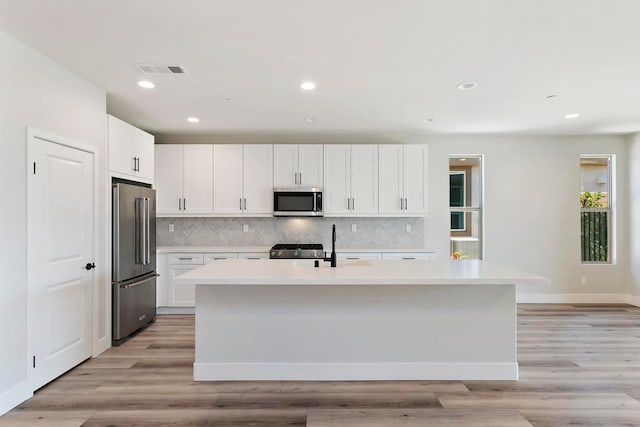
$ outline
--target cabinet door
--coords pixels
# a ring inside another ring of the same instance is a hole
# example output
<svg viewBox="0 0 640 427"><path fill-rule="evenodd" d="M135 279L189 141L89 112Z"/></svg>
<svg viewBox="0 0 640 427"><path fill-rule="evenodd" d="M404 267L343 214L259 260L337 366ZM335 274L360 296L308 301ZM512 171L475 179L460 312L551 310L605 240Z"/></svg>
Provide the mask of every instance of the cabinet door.
<svg viewBox="0 0 640 427"><path fill-rule="evenodd" d="M428 214L428 149L426 145L404 145L404 183L405 213L410 214Z"/></svg>
<svg viewBox="0 0 640 427"><path fill-rule="evenodd" d="M382 214L401 214L403 211L402 207L403 203L402 198L404 197L403 188L403 146L398 144L396 145L379 145L379 212Z"/></svg>
<svg viewBox="0 0 640 427"><path fill-rule="evenodd" d="M273 213L273 145L244 145L244 203L245 213Z"/></svg>
<svg viewBox="0 0 640 427"><path fill-rule="evenodd" d="M299 176L298 185L302 187L310 187L323 188L323 146L320 144L304 144L298 146L298 168Z"/></svg>
<svg viewBox="0 0 640 427"><path fill-rule="evenodd" d="M195 306L195 285L191 284L179 284L175 283L175 277L202 266L200 265L193 265L191 266L187 265L172 265L169 267L171 280L170 306L179 307L191 307Z"/></svg>
<svg viewBox="0 0 640 427"><path fill-rule="evenodd" d="M382 253L382 260L431 260L433 253L423 252L410 252L408 253Z"/></svg>
<svg viewBox="0 0 640 427"><path fill-rule="evenodd" d="M269 253L267 252L248 252L244 253L238 253L238 259L256 260L265 259L269 259Z"/></svg>
<svg viewBox="0 0 640 427"><path fill-rule="evenodd" d="M134 127L112 116L108 116L108 139L109 161L109 170L129 175L134 175L134 156L133 152L134 136Z"/></svg>
<svg viewBox="0 0 640 427"><path fill-rule="evenodd" d="M350 171L350 145L324 145L324 192L323 196L324 200L324 214L346 214L350 213L350 204L349 200L351 196Z"/></svg>
<svg viewBox="0 0 640 427"><path fill-rule="evenodd" d="M156 214L175 214L182 213L181 207L183 172L183 146L172 144L161 144L156 147L155 153L156 161L155 159L156 174L155 178L156 194Z"/></svg>
<svg viewBox="0 0 640 427"><path fill-rule="evenodd" d="M139 129L134 129L134 155L138 160L137 164L138 170L135 174L139 177L153 182L155 169L154 164L155 157L154 152L154 136Z"/></svg>
<svg viewBox="0 0 640 427"><path fill-rule="evenodd" d="M241 201L243 197L242 187L243 171L243 145L237 145L225 144L225 145L213 145L213 158L214 166L213 173L214 203L214 213L226 214L231 213L237 214L242 212Z"/></svg>
<svg viewBox="0 0 640 427"><path fill-rule="evenodd" d="M199 145L184 145L184 170L183 174L184 178L183 189L183 211L186 213L213 213L213 150L212 145L197 144Z"/></svg>
<svg viewBox="0 0 640 427"><path fill-rule="evenodd" d="M374 144L369 144L365 145L351 145L351 177L352 213L363 214L378 213L378 146Z"/></svg>
<svg viewBox="0 0 640 427"><path fill-rule="evenodd" d="M297 186L298 160L298 146L295 144L277 144L273 146L274 166L274 187L281 188L293 187Z"/></svg>
<svg viewBox="0 0 640 427"><path fill-rule="evenodd" d="M235 253L205 253L204 256L204 265L209 264L213 262L226 260L233 259L237 259L239 254Z"/></svg>

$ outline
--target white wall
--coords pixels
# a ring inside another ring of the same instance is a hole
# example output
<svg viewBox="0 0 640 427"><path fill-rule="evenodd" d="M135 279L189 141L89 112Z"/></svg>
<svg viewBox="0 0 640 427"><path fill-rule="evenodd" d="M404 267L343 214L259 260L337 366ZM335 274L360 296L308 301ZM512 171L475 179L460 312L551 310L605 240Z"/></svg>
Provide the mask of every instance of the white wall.
<svg viewBox="0 0 640 427"><path fill-rule="evenodd" d="M27 372L26 335L26 261L27 257L26 238L27 196L26 132L27 126L98 147L100 184L98 225L101 238L98 246L105 249L106 175L105 165L106 153L106 96L105 92L86 82L32 49L0 31L0 50L2 57L0 64L0 201L0 222L2 229L2 238L0 242L0 269L2 273L0 287L0 322L2 333L2 344L0 352L0 414L9 409L30 393L25 384ZM98 275L102 290L108 289L105 270L99 270ZM102 249L96 264L105 266L106 255Z"/></svg>
<svg viewBox="0 0 640 427"><path fill-rule="evenodd" d="M640 182L640 133L629 136L629 152L628 161L630 166L628 176L628 181L630 182L629 195L630 251L630 268L629 293L637 298L636 303L640 303L640 221Z"/></svg>
<svg viewBox="0 0 640 427"><path fill-rule="evenodd" d="M531 286L519 288L520 293L579 293L626 294L629 271L628 244L628 145L625 137L611 136L574 137L570 136L529 137L525 136L474 136L444 137L432 136L421 141L429 144L430 168L430 213L425 223L426 245L446 255L448 251L448 155L453 154L484 154L485 166L485 259L508 265L551 278L552 284L543 288ZM582 265L580 261L579 208L580 175L579 160L581 154L614 154L617 158L617 227L615 237L616 264L611 265ZM638 170L640 170L640 139L636 144ZM587 286L581 285L581 277L587 277ZM636 200L640 208L640 196Z"/></svg>

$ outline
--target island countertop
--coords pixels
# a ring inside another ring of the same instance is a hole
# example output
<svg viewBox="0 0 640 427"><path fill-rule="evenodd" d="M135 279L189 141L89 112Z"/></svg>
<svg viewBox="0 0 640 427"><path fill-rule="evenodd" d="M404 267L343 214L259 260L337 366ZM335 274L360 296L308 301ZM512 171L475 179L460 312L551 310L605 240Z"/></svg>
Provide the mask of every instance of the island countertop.
<svg viewBox="0 0 640 427"><path fill-rule="evenodd" d="M226 260L226 261L209 264L176 277L178 283L202 285L329 285L498 285L521 284L549 284L549 279L541 276L479 260L375 260L339 261L337 268L332 268L325 262L320 261L320 268L313 267L313 260Z"/></svg>

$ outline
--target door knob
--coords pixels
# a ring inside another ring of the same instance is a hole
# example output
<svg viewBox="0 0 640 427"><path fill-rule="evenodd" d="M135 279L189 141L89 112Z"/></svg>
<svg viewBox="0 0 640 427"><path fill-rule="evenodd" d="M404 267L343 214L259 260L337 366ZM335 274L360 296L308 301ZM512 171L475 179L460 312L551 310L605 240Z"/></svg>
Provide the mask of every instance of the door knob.
<svg viewBox="0 0 640 427"><path fill-rule="evenodd" d="M85 269L88 270L94 269L96 267L94 263L88 263L85 265Z"/></svg>

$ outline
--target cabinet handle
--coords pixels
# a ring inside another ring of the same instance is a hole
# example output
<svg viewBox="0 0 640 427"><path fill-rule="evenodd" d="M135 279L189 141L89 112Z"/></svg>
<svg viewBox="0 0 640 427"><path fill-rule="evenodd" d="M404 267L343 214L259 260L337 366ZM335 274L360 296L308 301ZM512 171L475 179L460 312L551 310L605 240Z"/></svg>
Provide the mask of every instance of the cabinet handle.
<svg viewBox="0 0 640 427"><path fill-rule="evenodd" d="M186 210L186 198L183 198L183 210Z"/></svg>
<svg viewBox="0 0 640 427"><path fill-rule="evenodd" d="M413 257L404 257L401 259L406 260L414 260L417 258Z"/></svg>
<svg viewBox="0 0 640 427"><path fill-rule="evenodd" d="M182 198L179 198L179 210L182 210L181 204L182 200Z"/></svg>
<svg viewBox="0 0 640 427"><path fill-rule="evenodd" d="M140 159L138 156L136 159L137 172L141 171L140 170Z"/></svg>
<svg viewBox="0 0 640 427"><path fill-rule="evenodd" d="M259 257L248 257L245 259L252 260L258 260L261 258Z"/></svg>
<svg viewBox="0 0 640 427"><path fill-rule="evenodd" d="M358 260L361 258L357 257L348 257L345 259L350 260Z"/></svg>
<svg viewBox="0 0 640 427"><path fill-rule="evenodd" d="M244 209L246 212L247 208L247 202L245 197L244 199Z"/></svg>
<svg viewBox="0 0 640 427"><path fill-rule="evenodd" d="M188 260L193 260L193 258L191 257L179 257L178 259L183 261Z"/></svg>
<svg viewBox="0 0 640 427"><path fill-rule="evenodd" d="M351 210L351 199L350 196L347 200L348 204L347 209L350 210Z"/></svg>
<svg viewBox="0 0 640 427"><path fill-rule="evenodd" d="M405 198L404 201L405 201L404 205L404 209L407 210L408 208L407 198Z"/></svg>
<svg viewBox="0 0 640 427"><path fill-rule="evenodd" d="M352 198L352 210L355 210L355 198Z"/></svg>
<svg viewBox="0 0 640 427"><path fill-rule="evenodd" d="M404 199L402 198L400 198L400 209L403 210L404 210Z"/></svg>
<svg viewBox="0 0 640 427"><path fill-rule="evenodd" d="M217 260L225 260L228 258L224 257L215 257L212 259Z"/></svg>
<svg viewBox="0 0 640 427"><path fill-rule="evenodd" d="M294 184L296 184L297 186L298 182L298 173L296 172L294 172Z"/></svg>
<svg viewBox="0 0 640 427"><path fill-rule="evenodd" d="M302 174L303 173L299 172L299 184L302 185Z"/></svg>
<svg viewBox="0 0 640 427"><path fill-rule="evenodd" d="M134 171L136 171L136 157L133 157L132 160L133 164L132 169Z"/></svg>
<svg viewBox="0 0 640 427"><path fill-rule="evenodd" d="M242 210L242 198L240 198L239 201L239 209Z"/></svg>

